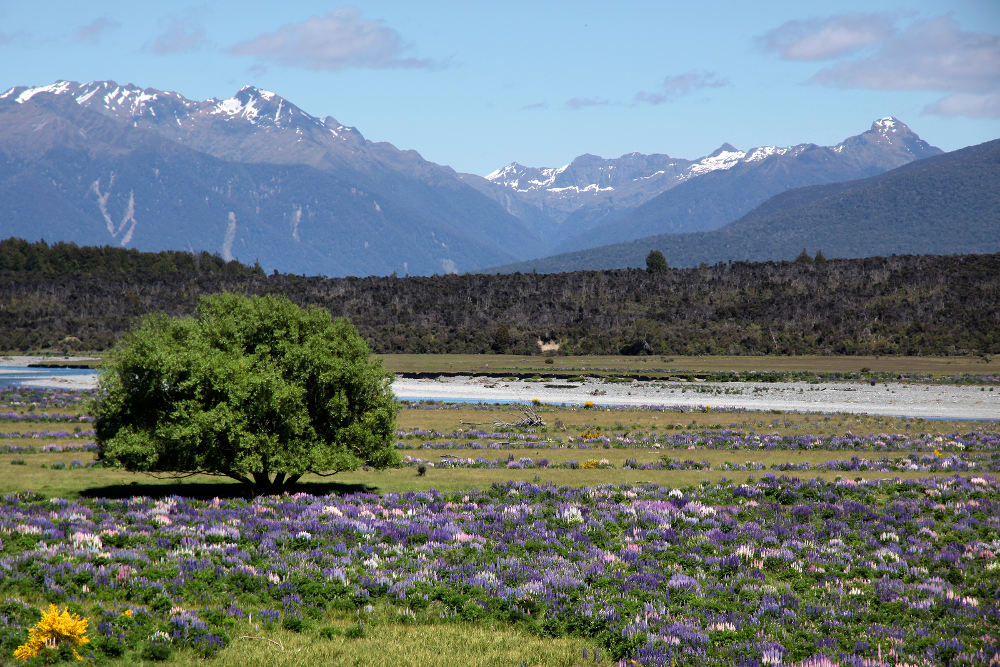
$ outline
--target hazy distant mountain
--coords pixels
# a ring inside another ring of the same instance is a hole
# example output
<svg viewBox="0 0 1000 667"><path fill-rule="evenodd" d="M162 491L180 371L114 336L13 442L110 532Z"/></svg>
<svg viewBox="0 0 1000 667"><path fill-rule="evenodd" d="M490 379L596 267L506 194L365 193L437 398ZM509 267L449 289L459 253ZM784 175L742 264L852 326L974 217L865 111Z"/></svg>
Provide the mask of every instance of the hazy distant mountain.
<svg viewBox="0 0 1000 667"><path fill-rule="evenodd" d="M916 161L880 175L861 180L800 188L775 196L740 219L715 231L680 234L667 234L499 267L496 272L552 272L644 266L646 255L654 248L663 252L671 266L681 267L732 260L762 260L793 259L804 249L813 254L822 249L824 256L845 258L899 254L986 253L1000 251L1000 140Z"/></svg>
<svg viewBox="0 0 1000 667"><path fill-rule="evenodd" d="M668 155L631 153L615 159L606 159L590 154L581 155L568 164L558 168L527 167L514 162L483 177L461 174L464 181L505 204L513 199L522 204L534 207L550 219L553 231L570 215L582 208L631 208L671 186L694 163L685 159L672 158Z"/></svg>
<svg viewBox="0 0 1000 667"><path fill-rule="evenodd" d="M495 202L460 181L451 169L425 161L415 151L399 151L389 144L369 142L357 131L329 117L321 122L277 95L248 86L228 100L191 101L175 93L102 82L82 84L63 81L39 88L14 88L0 95L0 190L8 204L3 228L6 235L92 243L111 243L144 249L205 249L286 271L329 274L428 273L469 270L493 262L531 256L536 236Z"/></svg>
<svg viewBox="0 0 1000 667"><path fill-rule="evenodd" d="M513 215L525 216L511 201L549 216L550 228L536 227L554 250L570 250L591 247L660 233L711 230L732 221L775 194L800 186L855 179L877 174L912 161L941 153L940 149L928 145L899 120L891 117L876 120L868 131L827 148L808 143L790 147L762 146L745 152L725 143L707 157L692 161L661 155L630 154L610 161L587 154L560 168L532 168L513 163L480 179L462 174L462 179L503 204Z"/></svg>

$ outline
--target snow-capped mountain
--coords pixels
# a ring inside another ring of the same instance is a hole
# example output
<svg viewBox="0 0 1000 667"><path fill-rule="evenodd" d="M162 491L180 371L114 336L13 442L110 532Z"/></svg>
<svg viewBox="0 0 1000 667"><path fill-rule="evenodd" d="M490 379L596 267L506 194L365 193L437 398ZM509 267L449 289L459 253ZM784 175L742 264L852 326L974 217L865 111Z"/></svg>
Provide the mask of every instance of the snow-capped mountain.
<svg viewBox="0 0 1000 667"><path fill-rule="evenodd" d="M805 250L811 254L821 250L826 257L843 258L915 254L949 254L990 253L1000 251L1000 140L996 140L915 161L868 178L791 189L771 198L742 217L710 232L661 234L547 257L497 268L489 272L555 272L642 267L650 250L661 250L672 268L731 261L791 260ZM880 119L856 146L883 144L906 131L895 119ZM927 150L911 136L909 150ZM839 144L835 149L847 150L852 147Z"/></svg>
<svg viewBox="0 0 1000 667"><path fill-rule="evenodd" d="M369 141L357 130L330 117L320 120L273 92L246 85L229 99L190 100L177 93L106 81L85 83L59 81L48 86L11 88L0 95L0 157L17 155L19 164L1 164L0 189L29 180L45 195L34 200L50 209L58 200L77 217L93 220L97 234L84 233L85 224L75 225L80 237L52 235L34 223L24 188L11 196L23 203L25 237L112 243L145 249L204 249L282 270L336 275L382 273L438 273L477 268L487 256L522 256L537 240L533 233L491 199L462 183L451 169L425 161L414 151L401 151L389 144ZM174 163L143 170L142 165L180 156L190 170L194 163L212 163L201 168L213 178L198 180L202 173L182 174L186 190L173 194L159 186L170 180ZM89 181L71 184L52 156L69 151L74 154L67 163L91 160L80 168ZM189 228L188 207L215 201L198 216L212 216ZM117 233L122 215L130 220L132 233ZM293 185L291 171L305 169L304 175ZM302 189L298 182L312 182L317 190ZM281 238L264 240L263 229ZM477 225L467 224L473 211Z"/></svg>
<svg viewBox="0 0 1000 667"><path fill-rule="evenodd" d="M276 93L245 85L231 97L191 100L178 93L107 81L83 82L59 81L45 86L12 88L0 94L0 201L5 203L3 234L94 244L108 243L147 250L176 249L206 250L285 271L328 274L428 273L472 270L530 257L664 233L715 228L734 220L771 196L791 188L868 177L938 152L893 117L878 119L869 130L831 147L802 144L788 147L764 146L744 151L728 144L697 160L634 152L609 160L587 153L558 168L526 167L515 162L484 177L462 174L423 159L417 152L366 139L357 128L310 114Z"/></svg>
<svg viewBox="0 0 1000 667"><path fill-rule="evenodd" d="M547 215L555 224L546 231L555 250L568 251L660 233L713 229L733 220L774 194L795 187L866 177L939 153L894 116L874 120L869 130L827 148L808 143L784 147L772 145L754 147L744 151L725 143L708 155L694 160L633 153L609 160L586 154L559 168L527 167L514 162L479 179L463 174L463 180L496 199L515 215L524 216L513 204L531 206ZM665 198L661 205L651 204L661 196ZM666 194L680 187L673 197Z"/></svg>

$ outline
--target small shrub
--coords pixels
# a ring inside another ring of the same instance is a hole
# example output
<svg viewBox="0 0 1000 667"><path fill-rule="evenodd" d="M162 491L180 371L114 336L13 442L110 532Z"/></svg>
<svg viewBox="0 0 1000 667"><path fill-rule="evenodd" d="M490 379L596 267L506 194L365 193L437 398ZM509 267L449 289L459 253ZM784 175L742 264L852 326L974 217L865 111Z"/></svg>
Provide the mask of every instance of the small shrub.
<svg viewBox="0 0 1000 667"><path fill-rule="evenodd" d="M141 653L141 657L146 660L155 661L164 661L169 659L171 654L171 649L169 645L160 643L151 643L145 647Z"/></svg>
<svg viewBox="0 0 1000 667"><path fill-rule="evenodd" d="M301 633L308 628L308 624L299 616L286 616L282 622L282 627L288 631Z"/></svg>

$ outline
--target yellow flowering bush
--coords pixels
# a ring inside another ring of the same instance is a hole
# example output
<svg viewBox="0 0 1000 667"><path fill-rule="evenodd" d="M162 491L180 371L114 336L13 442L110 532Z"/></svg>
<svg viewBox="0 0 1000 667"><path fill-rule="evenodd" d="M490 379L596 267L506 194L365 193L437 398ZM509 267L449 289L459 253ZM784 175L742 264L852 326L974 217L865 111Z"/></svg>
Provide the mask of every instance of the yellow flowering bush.
<svg viewBox="0 0 1000 667"><path fill-rule="evenodd" d="M36 625L29 630L29 637L27 642L16 649L14 657L20 660L28 660L36 656L45 648L56 648L61 644L68 643L72 645L73 654L79 660L83 660L75 648L90 642L86 635L89 620L76 615L69 613L67 607L60 613L54 604L50 604L48 611L43 613L42 617Z"/></svg>

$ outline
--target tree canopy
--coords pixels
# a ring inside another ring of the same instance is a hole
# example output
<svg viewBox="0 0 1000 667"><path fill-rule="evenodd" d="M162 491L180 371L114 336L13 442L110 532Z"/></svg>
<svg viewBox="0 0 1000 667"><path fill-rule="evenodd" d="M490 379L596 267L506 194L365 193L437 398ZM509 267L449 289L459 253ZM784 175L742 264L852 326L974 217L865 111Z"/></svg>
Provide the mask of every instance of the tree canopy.
<svg viewBox="0 0 1000 667"><path fill-rule="evenodd" d="M367 465L380 469L398 464L398 455L392 446L397 411L390 388L391 379L352 325L345 319L332 320L328 311L314 307L300 308L281 296L249 297L224 292L201 299L193 317L171 318L161 314L147 317L118 343L102 366L94 409L98 450L102 462L134 471L227 475L259 492L277 492L297 482L304 473L331 474Z"/></svg>
<svg viewBox="0 0 1000 667"><path fill-rule="evenodd" d="M647 270L651 273L662 273L668 270L668 263L661 251L657 250L651 250L646 258L646 264Z"/></svg>

